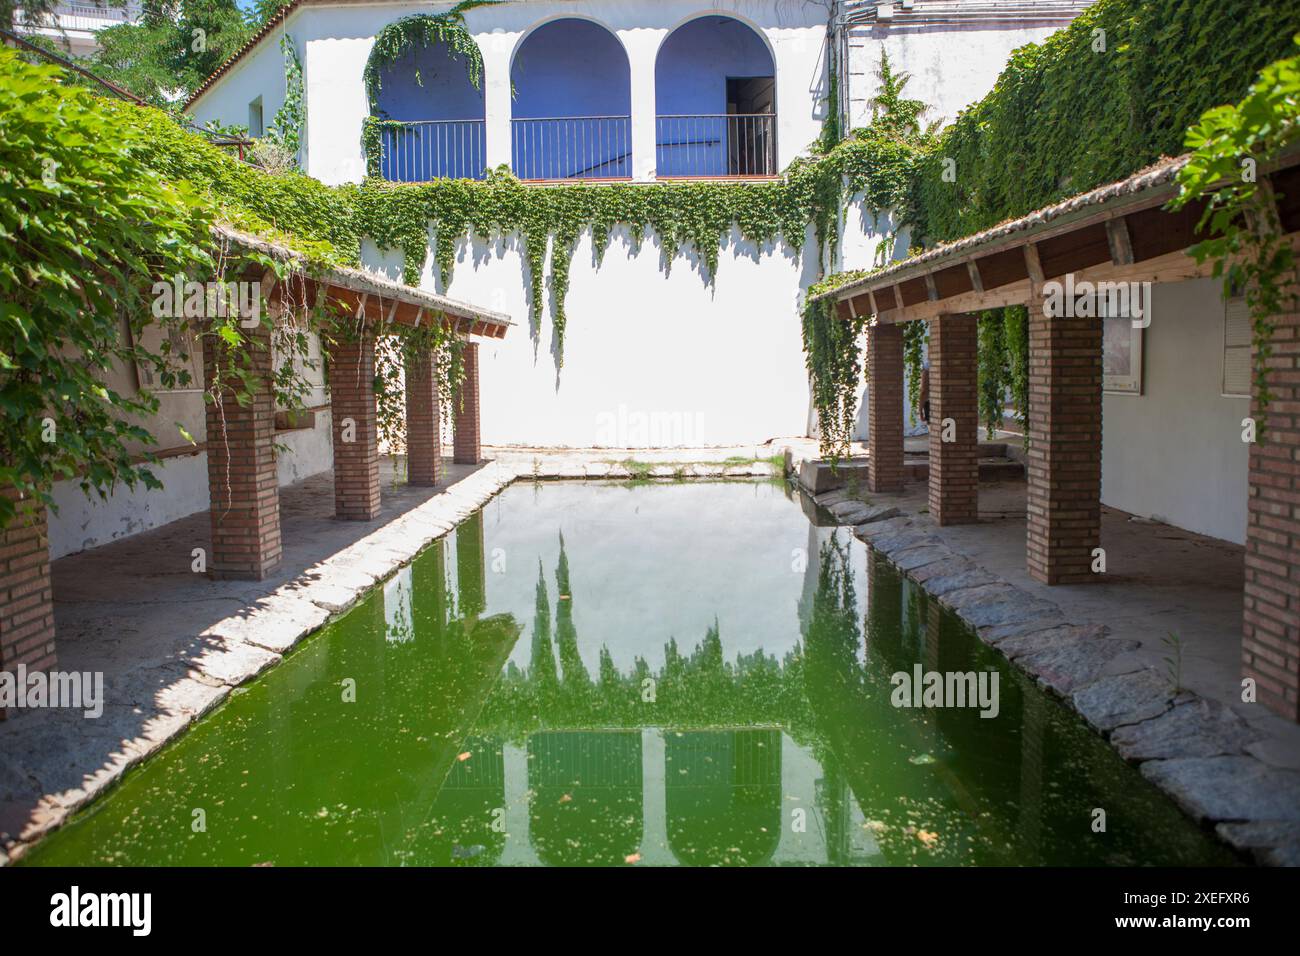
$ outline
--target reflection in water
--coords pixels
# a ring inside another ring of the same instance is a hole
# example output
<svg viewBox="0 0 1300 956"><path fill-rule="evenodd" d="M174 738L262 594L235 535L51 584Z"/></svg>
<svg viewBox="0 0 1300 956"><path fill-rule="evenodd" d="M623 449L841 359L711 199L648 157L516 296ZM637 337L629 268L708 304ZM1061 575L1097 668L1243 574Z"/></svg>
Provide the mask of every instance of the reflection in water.
<svg viewBox="0 0 1300 956"><path fill-rule="evenodd" d="M680 863L692 865L755 865L769 862L776 850L781 835L781 731L773 730L685 731L669 732L667 741L666 768L667 832L673 854Z"/></svg>
<svg viewBox="0 0 1300 956"><path fill-rule="evenodd" d="M551 486L511 489L279 666L245 689L27 858L29 863L512 865L1011 864L1224 863L1228 857L1076 720L966 632L959 622L846 533L813 527L777 485L733 483L684 486ZM920 663L927 670L1000 672L999 717L981 720L977 709L895 709L889 676ZM795 545L812 555L805 572L791 573L788 556ZM1109 833L1091 832L1091 809L1106 806ZM504 572L487 574L486 554L505 555ZM207 810L207 832L193 832L191 810Z"/></svg>
<svg viewBox="0 0 1300 956"><path fill-rule="evenodd" d="M570 731L539 731L528 738L529 783L532 792L529 817L531 842L541 860L549 865L610 865L622 863L639 849L643 836L642 735L632 731Z"/></svg>

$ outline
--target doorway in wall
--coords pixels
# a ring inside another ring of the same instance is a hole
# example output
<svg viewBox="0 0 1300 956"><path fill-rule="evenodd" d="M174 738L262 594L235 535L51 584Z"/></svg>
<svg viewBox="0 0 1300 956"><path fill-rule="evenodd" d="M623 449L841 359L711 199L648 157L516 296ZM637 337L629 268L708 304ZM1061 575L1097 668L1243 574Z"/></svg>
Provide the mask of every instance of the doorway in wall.
<svg viewBox="0 0 1300 956"><path fill-rule="evenodd" d="M733 176L776 175L774 76L728 77L726 81L727 90L728 136L728 174Z"/></svg>

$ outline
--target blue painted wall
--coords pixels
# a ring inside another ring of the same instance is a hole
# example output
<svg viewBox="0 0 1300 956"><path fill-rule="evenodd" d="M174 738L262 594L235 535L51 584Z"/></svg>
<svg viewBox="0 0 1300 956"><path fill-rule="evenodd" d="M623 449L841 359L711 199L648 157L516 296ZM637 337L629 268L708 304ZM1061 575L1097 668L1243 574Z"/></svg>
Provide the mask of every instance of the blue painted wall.
<svg viewBox="0 0 1300 956"><path fill-rule="evenodd" d="M604 28L594 23L578 19L564 19L548 23L527 36L517 51L512 66L511 77L515 90L513 113L514 118L594 116L628 116L631 108L630 69L626 54L619 40Z"/></svg>
<svg viewBox="0 0 1300 956"><path fill-rule="evenodd" d="M447 44L435 44L407 53L380 73L379 116L400 121L451 120L463 122L383 132L384 155L380 175L392 181L424 181L435 178L481 178L486 165L485 116L484 92L471 84L464 60L453 58Z"/></svg>
<svg viewBox="0 0 1300 956"><path fill-rule="evenodd" d="M515 54L511 75L515 96L512 126L512 166L521 179L544 179L626 177L631 175L630 68L626 54L618 39L601 26L582 19L566 19L550 22L527 36ZM590 119L552 119L561 117Z"/></svg>
<svg viewBox="0 0 1300 956"><path fill-rule="evenodd" d="M682 25L665 40L656 60L656 95L658 116L679 115L726 114L728 77L770 77L775 75L773 60L765 43L749 26L729 17L707 16ZM723 120L684 122L659 120L657 124L657 171L660 176L726 175L728 123Z"/></svg>

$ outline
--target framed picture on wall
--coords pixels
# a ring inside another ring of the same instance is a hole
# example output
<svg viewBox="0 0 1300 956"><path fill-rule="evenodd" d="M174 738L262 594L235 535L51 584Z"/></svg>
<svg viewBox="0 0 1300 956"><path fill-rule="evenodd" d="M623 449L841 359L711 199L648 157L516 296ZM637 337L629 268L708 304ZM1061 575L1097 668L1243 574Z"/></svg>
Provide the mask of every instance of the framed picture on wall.
<svg viewBox="0 0 1300 956"><path fill-rule="evenodd" d="M1142 395L1143 343L1144 328L1135 326L1128 315L1105 315L1103 311L1103 390L1107 392Z"/></svg>
<svg viewBox="0 0 1300 956"><path fill-rule="evenodd" d="M183 385L178 381L174 387L165 389L155 367L145 363L136 363L136 384L138 389L179 394L184 393L198 393L203 391L203 373L200 344L196 337L173 326L164 329L156 324L151 324L144 329L139 342L141 347L156 355L167 354L169 366L179 379L182 372L189 372L189 381ZM163 343L165 339L169 344L169 351L164 354Z"/></svg>

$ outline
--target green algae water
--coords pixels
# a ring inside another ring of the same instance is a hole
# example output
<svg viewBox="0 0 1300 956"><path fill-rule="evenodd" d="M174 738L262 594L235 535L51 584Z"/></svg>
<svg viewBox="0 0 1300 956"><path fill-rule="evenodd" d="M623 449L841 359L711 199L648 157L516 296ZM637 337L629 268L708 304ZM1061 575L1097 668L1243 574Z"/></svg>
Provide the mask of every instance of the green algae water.
<svg viewBox="0 0 1300 956"><path fill-rule="evenodd" d="M1228 864L1232 859L1088 729L845 530L815 527L786 488L774 483L516 485L265 675L248 685L22 860L38 865L1059 865ZM892 675L927 671L997 674L997 715L972 707L894 707ZM1095 810L1105 810L1105 832L1094 831Z"/></svg>

